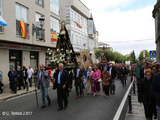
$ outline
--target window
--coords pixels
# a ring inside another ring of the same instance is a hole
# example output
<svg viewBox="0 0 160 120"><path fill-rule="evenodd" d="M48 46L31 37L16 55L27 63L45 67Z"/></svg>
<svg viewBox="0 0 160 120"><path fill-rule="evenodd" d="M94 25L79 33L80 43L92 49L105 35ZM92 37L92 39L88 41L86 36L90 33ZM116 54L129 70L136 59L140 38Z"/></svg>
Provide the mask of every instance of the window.
<svg viewBox="0 0 160 120"><path fill-rule="evenodd" d="M45 37L45 29L44 28L41 28L40 23L39 23L39 18L44 17L44 15L38 13L36 13L36 38L37 40L44 40ZM43 27L44 27L44 26Z"/></svg>
<svg viewBox="0 0 160 120"><path fill-rule="evenodd" d="M0 0L0 16L2 16L2 0ZM0 25L0 32L3 32L3 26Z"/></svg>
<svg viewBox="0 0 160 120"><path fill-rule="evenodd" d="M54 17L50 17L51 25L51 32L53 32L57 34L59 33L60 29L59 23L60 25L59 20L55 19Z"/></svg>
<svg viewBox="0 0 160 120"><path fill-rule="evenodd" d="M59 0L50 0L50 11L57 15L59 15Z"/></svg>
<svg viewBox="0 0 160 120"><path fill-rule="evenodd" d="M16 4L16 20L25 22L26 24L27 22L27 15L28 9L27 8L22 6L18 4Z"/></svg>
<svg viewBox="0 0 160 120"><path fill-rule="evenodd" d="M22 36L20 25L19 21L20 22L21 21L26 23L27 35L28 38L29 36L29 26L27 18L28 13L28 9L25 7L21 5L17 4L16 5L16 35L21 36Z"/></svg>
<svg viewBox="0 0 160 120"><path fill-rule="evenodd" d="M44 0L35 0L36 3L41 6L44 6Z"/></svg>

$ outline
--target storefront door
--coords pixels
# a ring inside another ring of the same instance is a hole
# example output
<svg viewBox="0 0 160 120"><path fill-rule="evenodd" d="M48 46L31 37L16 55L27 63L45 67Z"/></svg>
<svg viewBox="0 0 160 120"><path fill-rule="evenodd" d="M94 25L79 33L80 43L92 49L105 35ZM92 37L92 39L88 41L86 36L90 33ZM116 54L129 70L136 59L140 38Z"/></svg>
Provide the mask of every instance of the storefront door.
<svg viewBox="0 0 160 120"><path fill-rule="evenodd" d="M33 70L35 70L35 67L38 67L38 52L30 52L30 64Z"/></svg>
<svg viewBox="0 0 160 120"><path fill-rule="evenodd" d="M9 68L11 66L15 67L15 70L19 69L16 67L21 66L22 68L22 51L14 50L10 50L9 53L9 66L10 64Z"/></svg>

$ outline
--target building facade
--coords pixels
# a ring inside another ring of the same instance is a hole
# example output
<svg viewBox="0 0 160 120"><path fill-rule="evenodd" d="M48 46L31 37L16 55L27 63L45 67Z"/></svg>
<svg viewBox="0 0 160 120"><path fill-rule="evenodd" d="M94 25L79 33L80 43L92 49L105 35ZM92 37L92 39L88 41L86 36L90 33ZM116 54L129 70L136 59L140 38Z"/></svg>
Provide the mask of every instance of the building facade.
<svg viewBox="0 0 160 120"><path fill-rule="evenodd" d="M155 36L156 50L156 56L157 62L160 62L160 0L157 0L157 2L155 6L154 7L153 13L153 17L155 20Z"/></svg>
<svg viewBox="0 0 160 120"><path fill-rule="evenodd" d="M16 70L18 66L25 66L28 68L29 65L31 65L33 69L40 64L43 64L48 66L50 64L50 60L53 57L56 45L56 38L59 32L60 28L59 4L59 0L0 0L0 15L4 18L8 25L4 27L0 26L0 67L0 71L2 71L3 75L3 80L4 84L5 84L9 83L8 76L7 74L9 70L10 66L14 66ZM26 25L26 37L23 36L21 32L25 29L20 28L22 27L22 23ZM40 25L40 21L38 19L42 17L45 19L43 28Z"/></svg>
<svg viewBox="0 0 160 120"><path fill-rule="evenodd" d="M65 20L67 25L66 25L70 38L71 42L73 46L73 48L77 55L77 60L80 61L80 56L79 54L81 50L90 50L92 61L93 63L94 57L94 48L95 40L94 36L88 34L88 20L90 17L90 10L79 0L60 0L60 14L61 20Z"/></svg>

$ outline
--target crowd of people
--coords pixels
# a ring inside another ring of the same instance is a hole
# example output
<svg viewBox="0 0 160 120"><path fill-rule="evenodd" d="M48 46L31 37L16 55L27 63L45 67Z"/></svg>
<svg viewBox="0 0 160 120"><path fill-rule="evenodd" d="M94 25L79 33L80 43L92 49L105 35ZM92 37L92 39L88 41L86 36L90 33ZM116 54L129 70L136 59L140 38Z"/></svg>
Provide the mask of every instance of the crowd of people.
<svg viewBox="0 0 160 120"><path fill-rule="evenodd" d="M144 62L142 65L142 62L138 62L138 64L133 64L131 67L131 72L132 80L137 86L138 98L138 102L141 104L143 104L145 113L146 120L152 120L152 118L160 120L160 113L159 109L160 105L160 84L158 84L160 77L159 73L160 71L160 65L155 63Z"/></svg>
<svg viewBox="0 0 160 120"><path fill-rule="evenodd" d="M82 67L80 61L77 68L71 69L65 69L62 63L54 69L49 69L51 68L41 65L40 65L38 70L37 66L34 71L30 65L28 69L23 65L22 70L20 66L18 66L17 72L14 67L10 67L10 71L8 73L10 84L11 93L17 94L17 87L20 91L22 86L28 92L32 86L33 78L37 88L40 89L42 97L42 105L41 109L46 107L45 97L48 101L48 105L52 104L51 103L51 99L48 94L48 88L50 85L49 80L51 80L53 84L53 89L57 89L58 105L58 111L65 110L68 106L68 102L67 98L75 85L76 96L76 100L84 96L85 91L87 95L99 96L100 91L102 86L105 97L108 98L110 94L115 94L116 90L116 86L115 83L116 77L121 80L122 86L123 87L127 86L126 85L127 76L130 74L131 76L131 82L133 81L137 85L138 95L138 102L143 103L145 112L146 119L151 120L153 116L160 119L160 85L159 81L160 77L160 64L144 62L144 65L140 62L131 65L119 64L106 63L92 64L87 67ZM2 85L3 87L2 78L2 74L0 71L0 92L3 93Z"/></svg>

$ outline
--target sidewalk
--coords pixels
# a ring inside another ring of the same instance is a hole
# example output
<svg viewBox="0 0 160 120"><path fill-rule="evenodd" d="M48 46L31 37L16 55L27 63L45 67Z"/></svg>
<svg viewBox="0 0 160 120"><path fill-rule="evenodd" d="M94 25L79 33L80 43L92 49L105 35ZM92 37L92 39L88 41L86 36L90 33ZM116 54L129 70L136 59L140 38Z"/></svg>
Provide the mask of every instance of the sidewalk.
<svg viewBox="0 0 160 120"><path fill-rule="evenodd" d="M4 92L1 94L0 95L0 102L4 101L8 99L22 95L30 93L36 90L35 89L34 83L33 86L28 90L30 91L26 91L26 88L24 91L22 87L22 90L17 90L17 94L12 94L11 91L10 91L8 86L4 88Z"/></svg>
<svg viewBox="0 0 160 120"><path fill-rule="evenodd" d="M132 114L128 114L128 109L127 112L125 120L146 120L145 117L143 104L141 104L138 102L138 98L137 93L135 96L133 93L131 97L132 101L132 111L133 113Z"/></svg>

